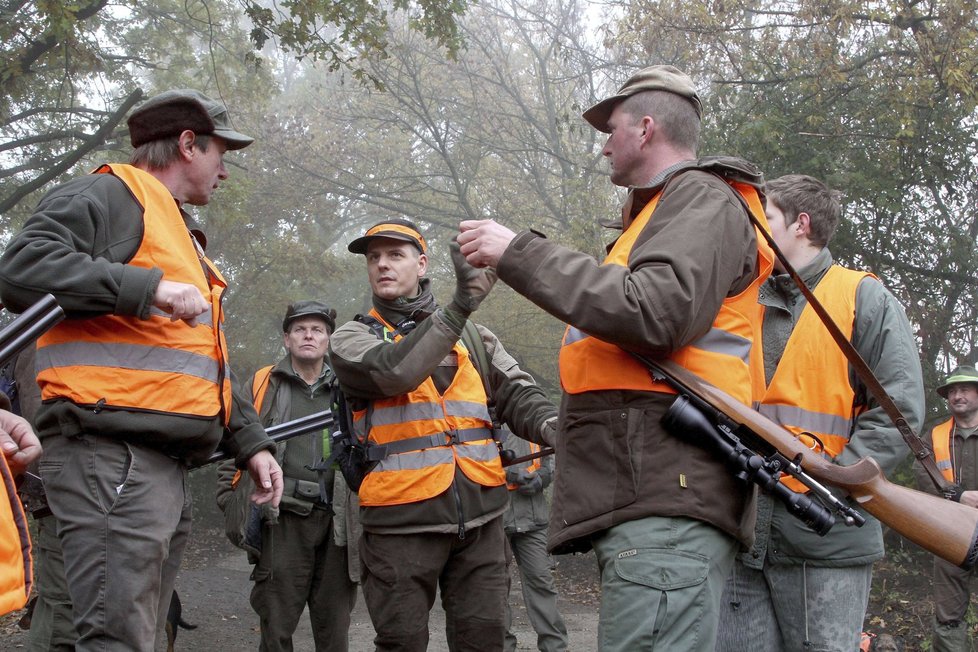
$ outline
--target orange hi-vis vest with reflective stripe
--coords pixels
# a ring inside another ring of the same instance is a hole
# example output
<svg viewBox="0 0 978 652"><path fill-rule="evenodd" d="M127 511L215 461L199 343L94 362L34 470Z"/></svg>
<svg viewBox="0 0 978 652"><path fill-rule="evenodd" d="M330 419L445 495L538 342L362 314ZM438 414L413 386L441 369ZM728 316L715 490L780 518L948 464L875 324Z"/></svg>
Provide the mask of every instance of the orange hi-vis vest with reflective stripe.
<svg viewBox="0 0 978 652"><path fill-rule="evenodd" d="M938 468L946 479L950 482L955 482L954 472L951 460L952 435L954 428L954 421L953 418L934 427L931 437L935 461Z"/></svg>
<svg viewBox="0 0 978 652"><path fill-rule="evenodd" d="M796 435L804 443L815 450L818 445L808 432L822 442L821 452L829 458L835 458L845 447L853 431L855 420L862 408L855 405L855 394L850 383L848 361L811 305L806 305L795 325L776 370L757 410ZM859 283L871 274L832 265L812 292L848 340L851 340L855 318L856 293ZM781 479L793 491L804 492L809 490L798 481L786 476Z"/></svg>
<svg viewBox="0 0 978 652"><path fill-rule="evenodd" d="M22 608L30 595L32 578L31 545L28 529L28 525L21 502L17 494L15 483L7 465L6 458L0 452L0 615Z"/></svg>
<svg viewBox="0 0 978 652"><path fill-rule="evenodd" d="M758 303L759 288L772 269L774 254L756 227L758 275L747 288L737 295L725 299L710 331L672 354L670 359L749 406L763 385L763 361L759 347L753 347L753 341L760 332L761 309ZM560 378L564 391L573 394L602 390L636 390L675 394L667 383L653 379L648 368L620 347L588 335L569 325L565 332L559 356ZM627 267L630 253L638 237L652 217L661 192L649 201L633 222L615 243L603 263ZM727 181L746 202L751 212L760 224L767 228L767 223L757 191L751 185Z"/></svg>
<svg viewBox="0 0 978 652"><path fill-rule="evenodd" d="M231 403L231 385L227 367L221 299L227 285L223 277L201 251L186 226L178 206L167 188L149 173L129 165L103 165L95 173L112 174L124 182L143 209L144 235L129 265L163 269L163 279L195 285L210 303L209 309L198 317L196 328L182 320L172 321L169 315L153 306L146 321L133 316L112 314L86 319L65 319L38 339L37 350L38 383L44 400L67 399L79 405L165 413L209 419L222 414L225 425L229 422Z"/></svg>
<svg viewBox="0 0 978 652"><path fill-rule="evenodd" d="M394 451L398 443L430 436L431 446L385 455L366 476L358 492L361 506L372 507L415 503L438 496L450 487L454 479L457 465L470 480L487 488L505 485L505 476L496 442L492 437L492 425L487 405L487 397L480 374L470 359L469 353L461 340L453 346L459 368L450 386L440 395L430 376L412 391L401 395L370 401L365 409L353 411L353 431L360 441L368 441L371 446L390 445ZM470 433L484 431L484 435L460 441L456 437L461 430ZM395 330L373 310L369 314L381 323L389 333ZM395 332L393 339L398 342L402 336Z"/></svg>

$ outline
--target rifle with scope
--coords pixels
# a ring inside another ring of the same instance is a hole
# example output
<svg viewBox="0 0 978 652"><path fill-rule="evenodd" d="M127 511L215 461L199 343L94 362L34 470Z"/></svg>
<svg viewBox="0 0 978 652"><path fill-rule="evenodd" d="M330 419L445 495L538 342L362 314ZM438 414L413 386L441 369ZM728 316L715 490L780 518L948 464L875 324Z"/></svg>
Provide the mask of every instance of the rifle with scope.
<svg viewBox="0 0 978 652"><path fill-rule="evenodd" d="M972 568L978 560L978 509L889 482L874 459L865 458L850 466L837 465L799 441L794 434L694 374L670 361L653 361L642 358L657 380L668 382L680 395L662 421L675 435L715 448L743 479L754 481L784 502L790 511L820 534L826 533L834 521L833 510L851 525L861 525L862 515L837 499L822 485L829 485L846 491L850 499L881 522L930 552L967 570ZM789 473L812 490L807 494L796 494L779 483L781 473Z"/></svg>

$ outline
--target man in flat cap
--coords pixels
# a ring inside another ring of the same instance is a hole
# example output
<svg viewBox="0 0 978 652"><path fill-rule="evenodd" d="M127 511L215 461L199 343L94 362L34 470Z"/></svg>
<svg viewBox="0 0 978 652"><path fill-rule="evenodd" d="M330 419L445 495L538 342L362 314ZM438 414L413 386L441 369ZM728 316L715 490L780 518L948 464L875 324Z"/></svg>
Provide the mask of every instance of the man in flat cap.
<svg viewBox="0 0 978 652"><path fill-rule="evenodd" d="M978 509L978 369L973 364L956 367L936 392L946 400L951 418L935 426L925 439L933 451L938 468L947 480L955 485L957 491L950 499ZM934 618L931 650L935 652L956 652L973 649L969 625L965 618L970 602L970 583L975 576L976 570L964 570L935 555L933 573ZM919 488L932 493L939 493L918 462L915 466Z"/></svg>
<svg viewBox="0 0 978 652"><path fill-rule="evenodd" d="M330 361L352 410L352 434L365 445L371 467L359 487L363 533L360 542L363 593L376 633L375 644L378 651L424 652L429 642L428 616L438 590L445 610L448 648L454 652L503 652L507 574L503 517L510 502L497 442L496 418L521 438L548 439L556 419L556 408L489 331L468 321L495 282L492 274L469 267L454 241L451 246L456 275L455 294L447 306L437 306L427 277L428 243L414 223L396 218L376 224L349 245L349 251L365 255L373 306L368 315L342 325L330 339Z"/></svg>
<svg viewBox="0 0 978 652"><path fill-rule="evenodd" d="M462 222L458 242L471 265L494 268L502 281L568 325L558 357L563 395L556 443L557 466L548 548L555 553L595 550L603 585L598 645L603 652L639 650L713 650L723 584L740 543L752 536L754 490L732 475L714 453L663 427L661 420L676 394L633 355L673 362L695 373L749 406L759 361L751 347L760 325L757 290L772 269L772 252L759 235L753 219L766 229L760 193L762 174L753 165L735 158L696 158L702 106L691 79L675 67L659 65L643 69L626 81L617 93L588 109L583 116L595 129L610 134L602 150L611 165L611 182L629 189L618 236L604 262L561 246L532 230L517 234L492 220Z"/></svg>
<svg viewBox="0 0 978 652"><path fill-rule="evenodd" d="M222 323L225 280L204 253L204 239L183 206L204 205L228 174L222 158L227 150L245 147L253 140L233 129L224 105L194 90L175 90L150 98L128 119L133 150L129 164L108 164L49 191L0 259L0 298L11 309L23 310L48 292L54 295L69 317L37 340L36 367L43 401L35 421L46 450L40 468L51 509L58 522L79 650L150 650L164 617L191 524L191 499L187 481L188 468L222 446L255 482L254 502L277 504L282 492L282 475L269 440L247 395L232 387Z"/></svg>
<svg viewBox="0 0 978 652"><path fill-rule="evenodd" d="M277 514L265 509L261 524L260 549L249 549L253 568L251 604L260 619L261 651L268 652L293 650L292 636L307 605L316 652L346 652L349 648L350 615L356 600L356 583L360 570L356 549L358 534L356 495L352 495L341 474L322 462L330 456L330 432L324 431L298 437L278 445L276 456L283 470L284 490ZM335 330L336 311L320 300L299 300L288 305L282 324L282 342L287 354L276 364L259 369L248 383L263 426L269 427L331 409L335 377L325 358L331 333ZM253 511L232 460L218 466L218 504L224 512L229 532L241 533Z"/></svg>

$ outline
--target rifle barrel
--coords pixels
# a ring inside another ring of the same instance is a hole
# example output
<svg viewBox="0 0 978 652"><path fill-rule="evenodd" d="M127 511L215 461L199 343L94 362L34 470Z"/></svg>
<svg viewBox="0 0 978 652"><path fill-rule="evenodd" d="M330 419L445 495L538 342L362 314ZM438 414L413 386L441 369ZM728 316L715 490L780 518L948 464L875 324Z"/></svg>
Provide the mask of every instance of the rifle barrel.
<svg viewBox="0 0 978 652"><path fill-rule="evenodd" d="M64 312L52 294L46 294L17 317L9 324L0 331L0 366L4 365L29 344L64 318Z"/></svg>
<svg viewBox="0 0 978 652"><path fill-rule="evenodd" d="M266 428L266 432L271 440L277 443L286 441L295 437L323 430L333 425L335 421L333 413L329 410L325 410L287 422ZM218 449L204 462L193 467L196 468L226 460L231 457L224 449Z"/></svg>

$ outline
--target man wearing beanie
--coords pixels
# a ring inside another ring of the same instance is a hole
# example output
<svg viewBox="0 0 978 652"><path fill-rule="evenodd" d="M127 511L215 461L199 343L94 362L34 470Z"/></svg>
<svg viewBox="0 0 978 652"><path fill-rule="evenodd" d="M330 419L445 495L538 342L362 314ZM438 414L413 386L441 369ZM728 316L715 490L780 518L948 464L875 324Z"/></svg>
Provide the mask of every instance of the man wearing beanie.
<svg viewBox="0 0 978 652"><path fill-rule="evenodd" d="M308 606L316 652L346 652L349 648L350 614L356 601L356 581L359 577L359 562L356 552L358 525L355 500L341 475L322 462L330 456L329 432L321 431L279 443L276 456L283 470L284 492L278 511L263 509L259 549L248 549L253 564L251 605L260 618L261 651L270 652L293 650L292 638L304 609ZM282 325L285 357L276 364L257 370L249 385L263 425L269 427L331 409L335 377L325 358L330 335L335 329L336 311L319 300L300 300L288 305ZM252 512L245 487L230 460L219 465L217 502L224 512L229 531L242 532Z"/></svg>
<svg viewBox="0 0 978 652"><path fill-rule="evenodd" d="M456 276L456 291L448 306L437 306L427 277L428 243L414 223L396 218L376 224L349 245L351 252L365 255L373 306L369 313L340 327L330 340L330 362L351 405L352 434L365 445L370 468L359 489L363 534L360 541L363 594L376 632L375 645L378 651L424 652L429 642L428 617L438 591L445 611L448 648L454 652L502 652L505 632L505 604L508 588L503 517L509 502L505 473L501 464L494 418L506 424L518 437L549 440L557 411L531 377L523 371L491 332L467 321L492 288L494 276L467 264L453 241L451 247Z"/></svg>
<svg viewBox="0 0 978 652"><path fill-rule="evenodd" d="M978 510L978 369L973 365L960 365L952 371L943 384L935 390L946 402L952 417L935 426L925 439L933 451L937 466L946 479L957 487L957 492L948 498ZM972 649L971 628L965 619L970 602L972 581L976 570L966 570L935 556L933 574L934 619L931 649L935 652L956 652ZM915 466L919 488L937 494L934 484L918 462Z"/></svg>
<svg viewBox="0 0 978 652"><path fill-rule="evenodd" d="M183 205L204 205L228 174L223 161L224 152L245 147L253 140L233 129L225 106L195 90L173 90L148 99L128 118L133 151L129 164L108 164L51 190L0 258L0 298L10 309L23 310L48 292L55 296L68 318L37 340L36 365L43 403L35 419L45 452L40 468L51 510L58 522L79 650L151 650L168 604L191 524L191 499L187 479L189 464L205 460L220 446L254 479L256 503L277 505L282 491L281 473L270 442L247 395L233 389L222 325L225 280L204 253L205 240Z"/></svg>
<svg viewBox="0 0 978 652"><path fill-rule="evenodd" d="M595 129L610 134L602 151L610 162L612 183L629 189L617 237L603 263L586 254L563 247L532 230L517 234L492 220L462 222L458 242L471 265L494 268L502 281L568 325L560 352L559 367L563 393L556 443L557 466L548 547L555 553L595 550L602 586L598 644L602 652L663 650L713 652L723 585L741 541L749 544L753 527L754 488L732 475L715 453L664 427L661 419L676 397L674 391L631 354L678 364L750 406L760 363L759 352L752 349L760 327L759 287L772 269L773 255L756 230L766 226L760 193L762 175L754 165L735 158L696 158L702 106L691 78L670 65L648 66L628 79L617 93L588 109L583 116Z"/></svg>

